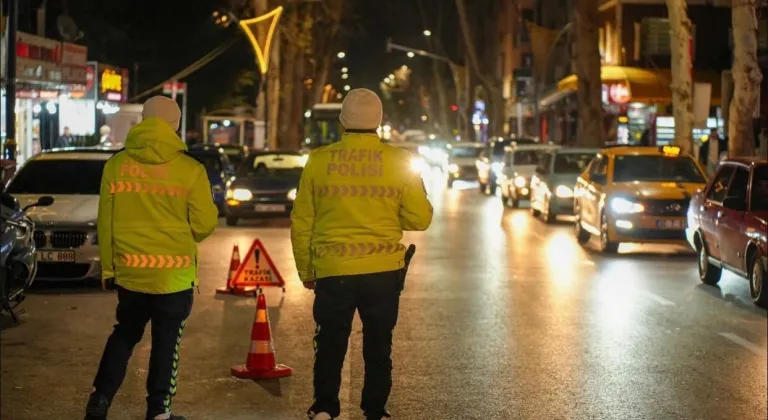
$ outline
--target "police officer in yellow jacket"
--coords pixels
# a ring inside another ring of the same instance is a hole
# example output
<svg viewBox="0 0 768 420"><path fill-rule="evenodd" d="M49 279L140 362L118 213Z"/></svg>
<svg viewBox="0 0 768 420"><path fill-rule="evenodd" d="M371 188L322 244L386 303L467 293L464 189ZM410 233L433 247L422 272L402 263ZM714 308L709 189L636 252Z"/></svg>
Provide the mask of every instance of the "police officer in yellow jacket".
<svg viewBox="0 0 768 420"><path fill-rule="evenodd" d="M158 96L150 99L144 104L142 122L131 129L125 143L126 147L107 161L102 176L97 227L99 240L103 284L115 284L118 295L117 322L105 348L86 409L86 420L105 420L109 407L125 376L128 362L134 347L142 338L146 324L151 321L152 347L147 382L147 419L185 419L171 414L171 398L175 395L181 335L193 301L193 290L197 283L197 245L213 232L218 223L218 216L205 168L192 157L185 155L187 147L176 134L180 119L180 111L176 101Z"/></svg>
<svg viewBox="0 0 768 420"><path fill-rule="evenodd" d="M404 230L423 231L430 225L433 211L420 176L411 170L411 155L405 150L383 144L376 133L382 119L382 105L377 95L369 90L355 89L348 94L342 106L341 121L345 129L340 142L317 149L310 156L302 176L293 210L291 235L294 255L300 279L307 288L315 290L314 317L317 325L315 334L314 401L308 412L310 419L329 420L340 415L339 391L341 373L355 311L359 312L363 325L363 350L365 373L361 407L367 419L379 420L391 417L385 408L391 389L391 358L392 332L396 324L406 248L400 243Z"/></svg>

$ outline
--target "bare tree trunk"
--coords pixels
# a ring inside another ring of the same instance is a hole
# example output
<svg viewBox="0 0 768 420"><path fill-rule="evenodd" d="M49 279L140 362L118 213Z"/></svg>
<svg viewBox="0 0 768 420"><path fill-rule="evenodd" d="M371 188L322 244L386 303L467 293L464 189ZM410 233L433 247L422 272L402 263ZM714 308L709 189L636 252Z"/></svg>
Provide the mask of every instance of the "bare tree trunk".
<svg viewBox="0 0 768 420"><path fill-rule="evenodd" d="M281 86L281 95L279 102L279 115L277 116L279 123L278 138L280 147L291 148L293 142L289 138L289 134L290 128L293 123L292 119L294 103L294 90L301 87L295 85L295 79L294 75L297 59L299 52L298 32L299 18L297 7L293 7L293 9L288 13L283 22L283 34L282 38L283 44L282 53L281 79L283 82Z"/></svg>
<svg viewBox="0 0 768 420"><path fill-rule="evenodd" d="M730 107L728 137L728 156L749 156L755 154L755 146L753 124L754 111L759 105L759 98L762 76L757 59L757 37L758 29L756 13L757 0L734 0L732 8L732 23L734 43L734 59L732 70L734 85L734 94Z"/></svg>
<svg viewBox="0 0 768 420"><path fill-rule="evenodd" d="M315 75L313 79L313 103L321 103L325 86L327 82L332 62L333 53L329 50L321 59L315 70Z"/></svg>
<svg viewBox="0 0 768 420"><path fill-rule="evenodd" d="M690 53L691 31L691 23L687 14L687 0L666 0L670 24L671 36L671 60L672 82L671 87L673 99L673 112L675 124L675 144L679 146L684 153L691 153L693 144L692 139L693 106L692 95L692 77L691 73L692 65Z"/></svg>
<svg viewBox="0 0 768 420"><path fill-rule="evenodd" d="M601 63L599 52L597 20L598 0L576 0L573 14L575 34L575 53L576 73L578 80L578 123L577 144L586 147L602 147L604 143L602 96Z"/></svg>
<svg viewBox="0 0 768 420"><path fill-rule="evenodd" d="M287 147L291 150L297 150L301 147L302 135L301 129L306 105L305 102L306 95L305 94L306 89L304 83L306 64L306 58L303 52L298 55L293 74L293 101L292 99L293 108L290 115L285 118L290 120L290 125L287 134Z"/></svg>

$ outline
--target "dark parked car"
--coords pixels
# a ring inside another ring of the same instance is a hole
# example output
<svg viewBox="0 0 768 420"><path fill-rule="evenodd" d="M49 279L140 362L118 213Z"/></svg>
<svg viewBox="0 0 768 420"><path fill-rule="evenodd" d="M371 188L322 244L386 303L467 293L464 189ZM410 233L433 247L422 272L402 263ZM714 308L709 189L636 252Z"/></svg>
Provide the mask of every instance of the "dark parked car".
<svg viewBox="0 0 768 420"><path fill-rule="evenodd" d="M295 152L270 151L251 153L240 166L236 178L226 191L227 216L226 221L228 226L236 226L239 220L245 218L259 218L282 217L289 215L292 210L302 172L307 160L308 156Z"/></svg>
<svg viewBox="0 0 768 420"><path fill-rule="evenodd" d="M688 212L688 225L686 232L688 240L698 253L698 269L701 281L706 284L715 285L720 281L723 267L749 280L751 297L756 305L764 307L768 306L768 291L765 286L766 272L768 264L768 161L764 158L737 158L728 159L721 163L716 174L704 190L694 196L691 201Z"/></svg>
<svg viewBox="0 0 768 420"><path fill-rule="evenodd" d="M212 145L206 145L190 148L188 153L204 165L211 185L214 201L222 215L226 207L225 204L226 184L231 181L235 174L234 169L223 149Z"/></svg>

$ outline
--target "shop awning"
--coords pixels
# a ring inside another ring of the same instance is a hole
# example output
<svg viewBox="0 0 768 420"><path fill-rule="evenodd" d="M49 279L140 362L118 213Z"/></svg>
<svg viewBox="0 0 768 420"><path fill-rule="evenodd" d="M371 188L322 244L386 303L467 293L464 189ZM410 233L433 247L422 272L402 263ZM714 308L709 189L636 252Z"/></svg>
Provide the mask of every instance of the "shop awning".
<svg viewBox="0 0 768 420"><path fill-rule="evenodd" d="M603 84L624 84L629 87L631 94L631 102L636 102L654 104L666 104L671 103L671 93L670 89L671 79L671 71L667 69L647 69L617 66L601 66L601 78ZM707 83L712 84L712 92L711 105L720 105L721 79L717 72L699 71L694 71L694 82ZM570 75L559 81L557 87L558 91L565 92L577 90L578 80L576 75Z"/></svg>

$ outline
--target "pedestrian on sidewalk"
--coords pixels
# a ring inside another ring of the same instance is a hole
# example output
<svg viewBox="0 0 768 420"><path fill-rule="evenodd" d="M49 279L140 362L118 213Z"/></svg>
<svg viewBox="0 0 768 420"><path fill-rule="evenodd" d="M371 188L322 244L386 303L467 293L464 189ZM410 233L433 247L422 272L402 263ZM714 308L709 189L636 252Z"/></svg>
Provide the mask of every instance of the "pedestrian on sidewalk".
<svg viewBox="0 0 768 420"><path fill-rule="evenodd" d="M307 289L314 289L315 297L313 312L316 325L314 340L315 359L314 370L314 402L307 413L312 420L329 420L340 416L340 379L355 311L359 312L363 325L363 351L365 373L361 407L367 420L391 418L386 408L392 384L392 334L397 320L400 294L403 288L405 248L400 242L404 231L424 231L431 223L433 211L419 173L412 171L410 153L402 149L383 144L377 134L383 115L381 100L373 91L362 89L350 91L343 103L340 120L345 129L340 141L314 151L310 156L303 172L291 218L292 223L291 234L293 251L300 279Z"/></svg>
<svg viewBox="0 0 768 420"><path fill-rule="evenodd" d="M142 338L147 323L151 321L152 345L147 382L147 420L162 419L185 420L171 413L171 400L176 392L181 336L193 302L193 289L197 284L197 245L212 233L218 224L218 212L212 198L210 185L204 166L185 154L187 147L177 134L181 114L176 101L156 95L144 104L142 122L131 129L127 137L125 149L117 153L106 163L102 177L97 225L102 271L102 283L107 288L116 287L118 296L117 323L106 345L86 408L85 420L105 420L110 406L125 376L128 363L134 347Z"/></svg>

